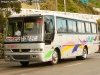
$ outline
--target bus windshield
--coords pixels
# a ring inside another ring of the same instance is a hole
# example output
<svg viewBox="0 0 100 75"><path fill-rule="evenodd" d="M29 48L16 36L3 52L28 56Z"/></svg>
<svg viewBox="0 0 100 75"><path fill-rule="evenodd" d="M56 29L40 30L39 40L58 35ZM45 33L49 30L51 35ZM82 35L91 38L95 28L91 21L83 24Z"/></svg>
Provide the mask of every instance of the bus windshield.
<svg viewBox="0 0 100 75"><path fill-rule="evenodd" d="M39 41L43 41L42 35L43 21L43 17L41 16L33 16L29 17L31 16L27 17L15 18L9 18L8 21L7 31L6 40L4 41L9 42L30 42Z"/></svg>

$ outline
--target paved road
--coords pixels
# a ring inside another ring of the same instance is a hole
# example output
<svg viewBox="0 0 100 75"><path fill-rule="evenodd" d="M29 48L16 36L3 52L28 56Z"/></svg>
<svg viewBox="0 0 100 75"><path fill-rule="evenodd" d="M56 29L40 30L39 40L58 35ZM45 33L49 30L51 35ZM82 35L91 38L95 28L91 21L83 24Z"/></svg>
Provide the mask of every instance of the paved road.
<svg viewBox="0 0 100 75"><path fill-rule="evenodd" d="M4 60L0 60L0 75L100 75L100 53L95 53L90 55L89 55L87 59L85 60L76 60L75 58L71 58L69 59L63 60L56 65L50 65L47 63L30 63L30 65L26 67L22 67L19 62L5 62Z"/></svg>

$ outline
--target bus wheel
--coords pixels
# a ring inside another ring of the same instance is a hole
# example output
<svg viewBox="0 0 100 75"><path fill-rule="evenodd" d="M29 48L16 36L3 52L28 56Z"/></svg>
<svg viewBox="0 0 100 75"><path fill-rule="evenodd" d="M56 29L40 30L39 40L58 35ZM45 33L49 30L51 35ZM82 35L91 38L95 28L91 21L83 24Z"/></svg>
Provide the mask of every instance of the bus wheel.
<svg viewBox="0 0 100 75"><path fill-rule="evenodd" d="M87 50L84 46L83 53L82 57L81 55L82 59L86 59L87 57Z"/></svg>
<svg viewBox="0 0 100 75"><path fill-rule="evenodd" d="M26 66L30 63L28 62L24 62L22 61L20 62L22 66Z"/></svg>
<svg viewBox="0 0 100 75"><path fill-rule="evenodd" d="M49 62L53 65L54 65L58 63L58 54L56 50L54 50L52 56L52 61Z"/></svg>
<svg viewBox="0 0 100 75"><path fill-rule="evenodd" d="M83 60L87 58L87 49L84 47L83 51L82 56L76 56L76 60L77 59Z"/></svg>

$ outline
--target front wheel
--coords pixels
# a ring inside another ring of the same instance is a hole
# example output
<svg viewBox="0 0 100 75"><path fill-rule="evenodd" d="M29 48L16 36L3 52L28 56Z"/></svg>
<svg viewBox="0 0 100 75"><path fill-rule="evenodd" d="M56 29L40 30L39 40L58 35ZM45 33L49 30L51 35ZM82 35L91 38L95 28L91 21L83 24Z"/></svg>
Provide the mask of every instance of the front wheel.
<svg viewBox="0 0 100 75"><path fill-rule="evenodd" d="M56 50L54 50L52 56L52 61L49 62L53 65L54 65L58 63L58 54Z"/></svg>
<svg viewBox="0 0 100 75"><path fill-rule="evenodd" d="M29 63L30 62L20 62L22 66L27 66Z"/></svg>

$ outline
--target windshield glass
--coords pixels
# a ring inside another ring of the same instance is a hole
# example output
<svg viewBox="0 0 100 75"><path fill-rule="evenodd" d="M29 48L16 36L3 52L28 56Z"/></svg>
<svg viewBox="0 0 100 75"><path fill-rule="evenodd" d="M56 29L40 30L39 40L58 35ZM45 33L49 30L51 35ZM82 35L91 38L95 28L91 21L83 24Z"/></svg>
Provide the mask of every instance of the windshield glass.
<svg viewBox="0 0 100 75"><path fill-rule="evenodd" d="M30 42L39 41L43 41L42 35L43 21L43 17L41 16L33 16L31 17L16 18L9 18L8 20L7 35L6 40L4 41L9 42Z"/></svg>

